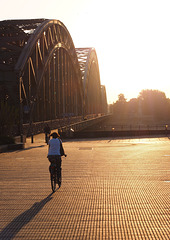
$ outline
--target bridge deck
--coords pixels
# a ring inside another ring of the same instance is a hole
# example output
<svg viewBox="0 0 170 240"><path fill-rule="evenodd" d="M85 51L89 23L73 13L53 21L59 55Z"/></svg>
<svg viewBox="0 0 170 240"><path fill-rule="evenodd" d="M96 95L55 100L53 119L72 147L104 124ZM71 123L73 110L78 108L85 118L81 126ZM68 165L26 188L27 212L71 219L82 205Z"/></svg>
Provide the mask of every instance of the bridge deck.
<svg viewBox="0 0 170 240"><path fill-rule="evenodd" d="M168 168L170 157L170 142L168 138L112 140L114 139L79 140L63 142L68 157L63 160L63 179L62 186L56 193L51 194L49 175L48 168L49 164L46 157L47 153L47 146L44 142L44 136L41 134L35 138L35 142L31 144L29 139L26 144L26 149L0 154L0 181L1 197L0 202L1 222L1 228L0 239L93 239L168 239L169 228L168 215L168 210L169 202L168 198L169 186L169 173Z"/></svg>

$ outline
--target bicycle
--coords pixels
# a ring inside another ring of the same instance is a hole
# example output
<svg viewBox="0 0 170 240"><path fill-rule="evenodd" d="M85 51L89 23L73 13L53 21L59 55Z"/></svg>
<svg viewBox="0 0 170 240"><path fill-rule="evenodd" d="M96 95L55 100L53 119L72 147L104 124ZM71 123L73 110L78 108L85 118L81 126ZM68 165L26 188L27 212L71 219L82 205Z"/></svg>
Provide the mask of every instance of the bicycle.
<svg viewBox="0 0 170 240"><path fill-rule="evenodd" d="M56 182L57 178L56 173L56 164L55 163L51 163L50 167L49 168L50 173L51 185L52 191L55 192L56 190Z"/></svg>
<svg viewBox="0 0 170 240"><path fill-rule="evenodd" d="M56 183L57 183L59 187L58 188L62 187L61 186L62 179L61 172L61 158L60 158L57 160L56 158L52 158L51 160L50 158L50 163L51 163L49 167L50 176L51 184L52 191L55 192L56 190ZM68 155L64 155L65 157Z"/></svg>

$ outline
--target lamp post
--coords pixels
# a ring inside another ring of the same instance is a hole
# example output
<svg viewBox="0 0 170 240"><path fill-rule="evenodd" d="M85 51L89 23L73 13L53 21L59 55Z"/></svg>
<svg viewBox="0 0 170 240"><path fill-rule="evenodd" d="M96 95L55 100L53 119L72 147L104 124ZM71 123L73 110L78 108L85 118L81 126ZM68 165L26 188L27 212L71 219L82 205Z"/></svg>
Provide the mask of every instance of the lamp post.
<svg viewBox="0 0 170 240"><path fill-rule="evenodd" d="M114 135L115 128L112 128L112 137L116 137L114 136L115 134Z"/></svg>
<svg viewBox="0 0 170 240"><path fill-rule="evenodd" d="M168 128L168 125L166 123L165 128L165 133L167 137Z"/></svg>

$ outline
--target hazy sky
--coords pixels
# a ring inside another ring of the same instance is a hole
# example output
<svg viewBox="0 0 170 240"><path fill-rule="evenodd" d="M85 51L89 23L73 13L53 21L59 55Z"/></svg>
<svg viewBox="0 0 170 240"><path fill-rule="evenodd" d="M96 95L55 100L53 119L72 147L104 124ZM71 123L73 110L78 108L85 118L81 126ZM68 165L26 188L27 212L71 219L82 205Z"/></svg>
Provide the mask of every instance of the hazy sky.
<svg viewBox="0 0 170 240"><path fill-rule="evenodd" d="M166 97L170 98L170 0L46 0L6 0L1 1L0 16L0 20L13 19L22 19L43 18L60 20L66 26L72 37L75 47L95 47L97 54L99 63L101 83L106 86L108 101L110 103L117 100L118 94L123 93L128 100L133 97L137 97L139 93L142 89L157 89L166 93Z"/></svg>

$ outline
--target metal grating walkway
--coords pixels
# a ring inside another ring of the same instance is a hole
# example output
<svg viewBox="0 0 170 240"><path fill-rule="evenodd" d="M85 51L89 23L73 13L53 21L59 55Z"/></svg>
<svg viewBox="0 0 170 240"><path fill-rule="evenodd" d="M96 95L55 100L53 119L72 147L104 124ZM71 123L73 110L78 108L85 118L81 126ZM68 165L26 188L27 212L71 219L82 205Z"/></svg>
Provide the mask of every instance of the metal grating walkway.
<svg viewBox="0 0 170 240"><path fill-rule="evenodd" d="M47 147L43 142L42 137L38 137L33 145L27 143L25 150L0 154L0 187L1 191L0 206L0 226L1 228L0 239L69 239L67 240L76 239L129 239L169 239L169 184L170 142L168 138L156 139L145 139L115 140L109 139L84 141L64 142L64 146L68 156L63 162L63 181L62 186L56 193L52 194L51 193L48 169L48 160L46 159Z"/></svg>

